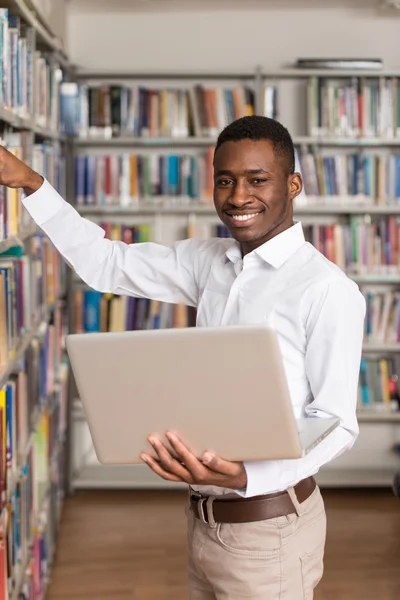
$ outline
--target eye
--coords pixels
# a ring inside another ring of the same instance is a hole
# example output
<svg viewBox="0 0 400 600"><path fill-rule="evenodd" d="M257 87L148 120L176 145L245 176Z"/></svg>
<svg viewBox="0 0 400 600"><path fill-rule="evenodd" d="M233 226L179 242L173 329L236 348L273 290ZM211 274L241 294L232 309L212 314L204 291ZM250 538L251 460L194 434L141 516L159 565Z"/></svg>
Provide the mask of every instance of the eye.
<svg viewBox="0 0 400 600"><path fill-rule="evenodd" d="M231 179L222 179L224 180L220 180L217 182L219 186L221 186L225 187L234 183L233 182Z"/></svg>
<svg viewBox="0 0 400 600"><path fill-rule="evenodd" d="M251 184L254 185L260 185L266 182L268 180L261 178L255 178L251 180Z"/></svg>

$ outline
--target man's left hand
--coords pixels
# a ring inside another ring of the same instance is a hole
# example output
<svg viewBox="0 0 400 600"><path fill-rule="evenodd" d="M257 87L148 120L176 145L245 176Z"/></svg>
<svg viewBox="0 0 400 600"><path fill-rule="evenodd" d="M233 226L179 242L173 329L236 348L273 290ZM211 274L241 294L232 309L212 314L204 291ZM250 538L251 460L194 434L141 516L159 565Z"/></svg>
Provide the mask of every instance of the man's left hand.
<svg viewBox="0 0 400 600"><path fill-rule="evenodd" d="M247 475L243 463L227 461L206 452L200 460L183 444L175 434L167 432L166 436L178 459L174 458L163 443L155 437L149 437L149 441L157 454L157 460L145 452L141 454L141 459L158 475L164 479L176 482L184 482L190 485L214 486L223 487L236 490L245 488L247 484Z"/></svg>

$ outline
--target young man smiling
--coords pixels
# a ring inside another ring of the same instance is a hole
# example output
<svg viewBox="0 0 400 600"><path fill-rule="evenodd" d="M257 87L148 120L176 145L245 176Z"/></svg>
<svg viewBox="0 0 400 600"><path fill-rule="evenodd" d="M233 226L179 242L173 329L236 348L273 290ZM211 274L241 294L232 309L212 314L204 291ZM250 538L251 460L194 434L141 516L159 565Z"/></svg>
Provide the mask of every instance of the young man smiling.
<svg viewBox="0 0 400 600"><path fill-rule="evenodd" d="M158 456L157 461L145 453L142 458L155 473L167 480L188 483L190 487L188 518L189 586L191 600L301 600L312 600L314 589L322 576L326 526L323 500L313 477L320 467L351 447L357 435L356 400L365 311L364 299L355 284L304 240L301 224L293 222L293 201L303 189L301 177L295 170L293 143L287 130L274 120L256 116L242 118L228 126L219 136L214 159L214 203L219 216L230 230L234 239L184 240L169 248L150 243L129 246L104 239L104 230L81 217L43 178L6 151L0 148L0 183L26 189L24 204L35 220L83 280L97 290L197 306L197 326L208 326L266 322L277 331L295 414L319 418L339 416L341 425L304 459L248 463L232 463L206 453L200 462L171 434L166 434L179 459L174 459L160 442L151 439ZM251 390L251 373L240 373L240 356L232 356L232 370L249 380L249 394Z"/></svg>

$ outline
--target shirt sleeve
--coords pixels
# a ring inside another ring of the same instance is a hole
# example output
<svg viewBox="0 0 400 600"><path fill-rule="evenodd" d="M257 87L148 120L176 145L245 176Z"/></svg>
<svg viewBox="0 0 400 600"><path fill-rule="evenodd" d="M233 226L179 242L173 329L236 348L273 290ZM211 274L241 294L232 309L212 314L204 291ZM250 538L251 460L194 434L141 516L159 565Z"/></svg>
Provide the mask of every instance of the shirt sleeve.
<svg viewBox="0 0 400 600"><path fill-rule="evenodd" d="M198 300L198 288L196 274L196 269L199 241L191 239L175 243L171 248L153 243L140 243L129 245L122 242L106 240L104 230L94 223L81 217L77 211L60 196L47 180L43 184L39 190L23 199L23 204L35 221L50 239L69 265L81 278L90 287L99 291L147 298L172 303L180 303L196 307Z"/></svg>
<svg viewBox="0 0 400 600"><path fill-rule="evenodd" d="M313 400L305 407L305 416L312 418L325 418L336 417L340 419L340 425L306 456L299 459L264 462L245 462L248 482L246 489L239 492L243 496L248 497L264 494L269 480L279 481L279 487L274 491L281 491L296 484L302 479L317 472L321 466L331 461L353 446L359 431L356 414L357 402L357 394L366 308L365 300L355 283L347 279L339 278L324 285L320 290L316 300L312 303L306 322L306 345L305 362L306 372Z"/></svg>

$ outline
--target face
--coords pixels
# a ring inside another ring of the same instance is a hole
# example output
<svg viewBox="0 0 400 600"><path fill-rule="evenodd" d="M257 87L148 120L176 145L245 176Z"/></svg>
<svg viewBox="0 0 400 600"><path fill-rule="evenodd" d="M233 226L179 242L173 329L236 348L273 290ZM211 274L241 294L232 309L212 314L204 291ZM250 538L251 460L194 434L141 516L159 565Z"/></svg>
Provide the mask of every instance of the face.
<svg viewBox="0 0 400 600"><path fill-rule="evenodd" d="M215 154L214 165L214 203L220 219L229 229L233 237L240 243L243 254L247 254L281 232L293 225L293 199L301 192L302 186L301 175L297 174L286 175L284 159L274 153L272 143L267 140L254 141L248 139L235 142L224 142Z"/></svg>

